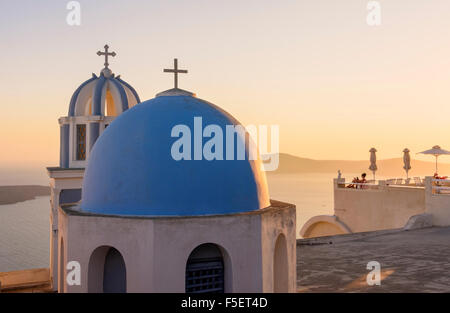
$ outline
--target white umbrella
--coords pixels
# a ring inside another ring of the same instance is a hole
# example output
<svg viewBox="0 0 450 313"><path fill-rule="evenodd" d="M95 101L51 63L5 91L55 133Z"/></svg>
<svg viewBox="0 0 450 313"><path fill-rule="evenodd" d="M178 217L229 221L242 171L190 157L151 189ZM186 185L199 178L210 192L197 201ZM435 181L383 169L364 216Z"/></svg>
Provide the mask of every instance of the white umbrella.
<svg viewBox="0 0 450 313"><path fill-rule="evenodd" d="M408 172L411 168L410 159L410 153L409 155L410 150L406 148L403 151L404 154L403 157L404 166L402 167L405 169L406 173L406 177L408 180Z"/></svg>
<svg viewBox="0 0 450 313"><path fill-rule="evenodd" d="M436 174L437 172L437 160L439 155L449 155L450 153L450 151L445 150L440 148L440 146L436 145L435 147L434 145L432 149L420 152L418 153L423 154L434 155L436 159Z"/></svg>
<svg viewBox="0 0 450 313"><path fill-rule="evenodd" d="M371 153L370 156L370 162L369 171L370 169L373 173L373 177L375 181L375 172L377 171L376 158L376 154L377 150L374 148L372 148L368 151Z"/></svg>

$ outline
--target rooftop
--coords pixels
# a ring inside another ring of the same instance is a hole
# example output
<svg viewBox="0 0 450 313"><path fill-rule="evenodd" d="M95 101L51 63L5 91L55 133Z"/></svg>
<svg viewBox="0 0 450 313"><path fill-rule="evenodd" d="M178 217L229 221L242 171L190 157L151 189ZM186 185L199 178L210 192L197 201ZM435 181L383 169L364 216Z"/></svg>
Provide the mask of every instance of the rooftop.
<svg viewBox="0 0 450 313"><path fill-rule="evenodd" d="M297 286L299 292L450 292L450 265L448 261L450 257L450 227L433 227L409 231L394 230L317 238L313 240L298 240L297 251ZM381 286L368 286L366 282L366 276L371 271L366 269L367 263L371 261L378 261L381 266Z"/></svg>

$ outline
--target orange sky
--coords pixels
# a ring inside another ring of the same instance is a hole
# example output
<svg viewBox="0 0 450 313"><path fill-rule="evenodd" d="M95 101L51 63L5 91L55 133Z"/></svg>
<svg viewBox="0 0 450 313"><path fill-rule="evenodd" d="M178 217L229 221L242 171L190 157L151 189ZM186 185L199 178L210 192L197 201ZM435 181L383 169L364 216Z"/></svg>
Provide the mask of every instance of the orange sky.
<svg viewBox="0 0 450 313"><path fill-rule="evenodd" d="M68 26L65 22L67 12L64 1L38 0L4 2L0 6L0 37L2 41L0 52L0 94L2 106L0 129L2 145L0 166L26 166L57 165L59 149L58 117L66 115L71 94L80 84L102 68L103 60L94 54L106 43L119 55L111 61L111 69L134 86L143 100L150 99L158 92L172 87L172 77L161 70L171 66L173 57L178 57L180 66L190 71L180 78L180 87L195 92L199 97L215 103L231 113L244 124L278 124L280 128L280 151L317 159L368 159L370 146L378 148L378 158L401 157L403 148L408 147L413 154L437 144L450 150L450 96L448 92L450 84L450 1L397 0L381 1L382 23L378 28L366 25L366 0L208 1L80 1L82 8L82 25L78 27Z"/></svg>

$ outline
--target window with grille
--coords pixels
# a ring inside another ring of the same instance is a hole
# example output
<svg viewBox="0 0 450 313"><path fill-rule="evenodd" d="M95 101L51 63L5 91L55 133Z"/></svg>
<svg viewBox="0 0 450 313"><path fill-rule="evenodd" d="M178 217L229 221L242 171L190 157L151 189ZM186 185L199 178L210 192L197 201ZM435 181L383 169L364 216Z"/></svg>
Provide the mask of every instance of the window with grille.
<svg viewBox="0 0 450 313"><path fill-rule="evenodd" d="M224 266L222 257L216 257L214 258L200 258L188 260L186 271L186 293L224 293Z"/></svg>
<svg viewBox="0 0 450 313"><path fill-rule="evenodd" d="M86 125L84 124L78 124L80 125L76 125L76 160L85 160L86 158Z"/></svg>

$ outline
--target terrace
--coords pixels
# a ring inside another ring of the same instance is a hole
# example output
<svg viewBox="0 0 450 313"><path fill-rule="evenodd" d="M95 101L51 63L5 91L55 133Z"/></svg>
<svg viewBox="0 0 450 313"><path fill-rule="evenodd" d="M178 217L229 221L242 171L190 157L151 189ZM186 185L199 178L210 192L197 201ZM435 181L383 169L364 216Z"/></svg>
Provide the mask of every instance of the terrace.
<svg viewBox="0 0 450 313"><path fill-rule="evenodd" d="M417 177L412 180L394 179L371 181L364 183L356 183L340 178L334 179L334 216L322 215L311 218L302 228L300 235L305 238L391 229L399 229L405 227L417 227L421 225L450 226L450 179L438 179L429 176L422 179Z"/></svg>
<svg viewBox="0 0 450 313"><path fill-rule="evenodd" d="M446 292L450 292L450 263L448 262L450 245L450 227L432 227L410 231L384 231L309 239L297 240L297 292ZM366 268L369 261L376 261L380 263L381 277L381 285L368 286L366 278L370 271Z"/></svg>

